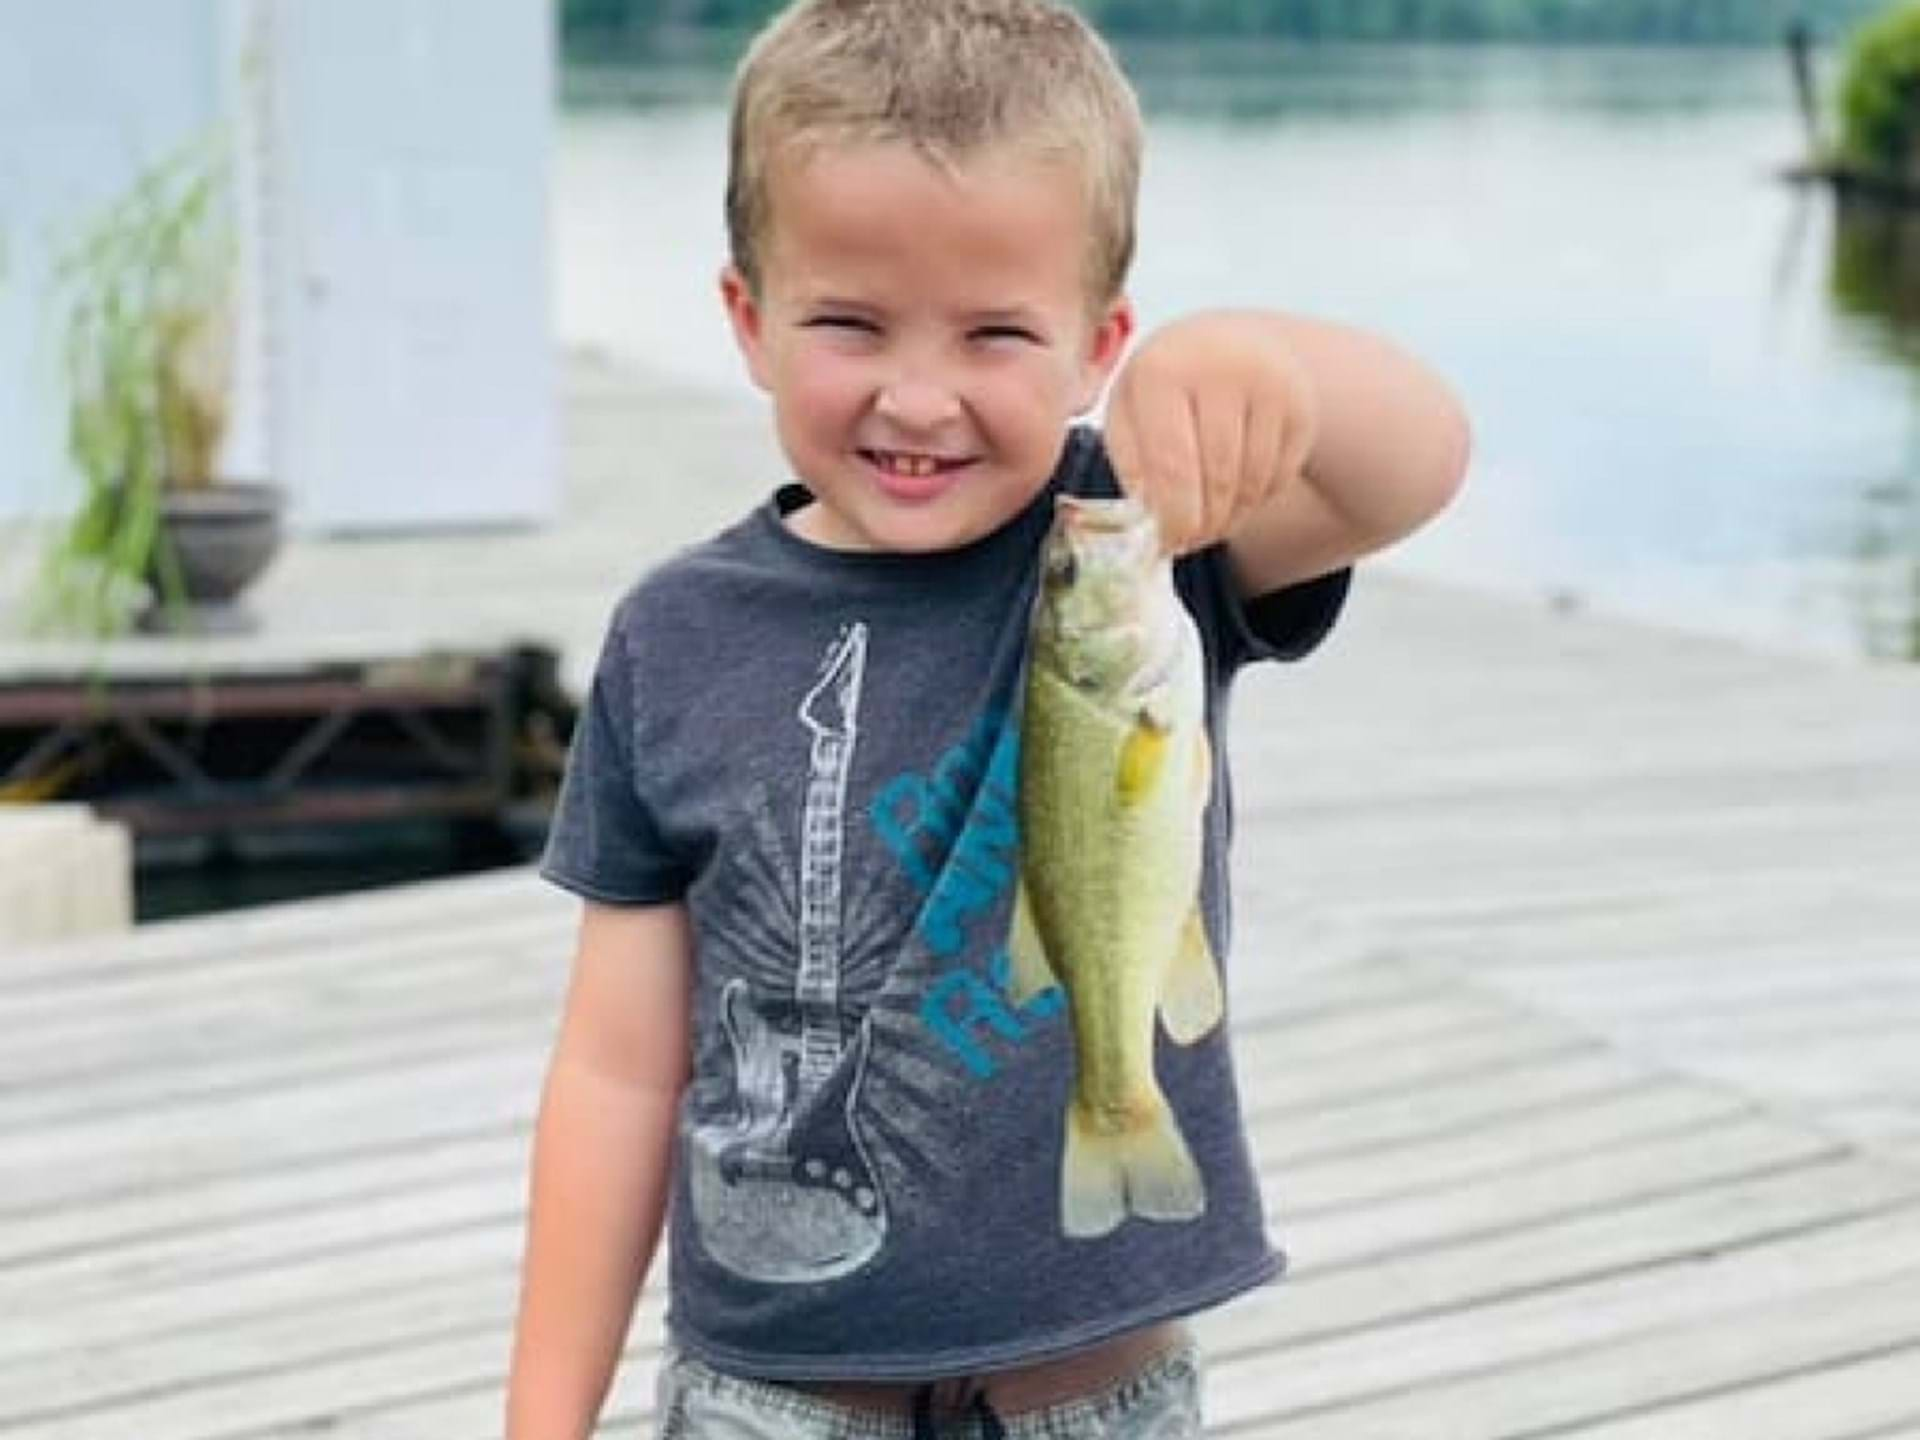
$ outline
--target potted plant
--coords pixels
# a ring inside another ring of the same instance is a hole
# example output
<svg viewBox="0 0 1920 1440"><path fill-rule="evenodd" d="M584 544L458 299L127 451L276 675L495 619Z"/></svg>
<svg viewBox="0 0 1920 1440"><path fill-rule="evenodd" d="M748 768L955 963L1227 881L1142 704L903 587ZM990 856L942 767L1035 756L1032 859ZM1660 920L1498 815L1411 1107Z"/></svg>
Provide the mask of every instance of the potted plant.
<svg viewBox="0 0 1920 1440"><path fill-rule="evenodd" d="M38 613L42 626L113 635L136 623L147 629L210 630L245 624L232 601L269 561L279 542L280 493L275 487L223 478L217 469L231 411L232 325L236 247L227 200L226 167L218 146L203 140L146 171L92 221L59 263L55 279L64 307L63 353L68 390L67 453L82 485L78 508L54 536L43 565Z"/></svg>

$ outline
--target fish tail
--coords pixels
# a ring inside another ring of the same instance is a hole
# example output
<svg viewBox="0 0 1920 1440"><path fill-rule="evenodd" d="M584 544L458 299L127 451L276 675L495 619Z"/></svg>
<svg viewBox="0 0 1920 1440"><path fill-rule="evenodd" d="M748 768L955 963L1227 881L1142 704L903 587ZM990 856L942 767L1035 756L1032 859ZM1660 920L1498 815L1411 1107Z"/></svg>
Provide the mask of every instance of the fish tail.
<svg viewBox="0 0 1920 1440"><path fill-rule="evenodd" d="M1205 1212L1205 1185L1169 1106L1157 1089L1122 1111L1102 1112L1076 1101L1068 1105L1062 1175L1062 1226L1069 1238L1092 1238L1114 1231L1129 1215L1160 1221L1192 1220Z"/></svg>

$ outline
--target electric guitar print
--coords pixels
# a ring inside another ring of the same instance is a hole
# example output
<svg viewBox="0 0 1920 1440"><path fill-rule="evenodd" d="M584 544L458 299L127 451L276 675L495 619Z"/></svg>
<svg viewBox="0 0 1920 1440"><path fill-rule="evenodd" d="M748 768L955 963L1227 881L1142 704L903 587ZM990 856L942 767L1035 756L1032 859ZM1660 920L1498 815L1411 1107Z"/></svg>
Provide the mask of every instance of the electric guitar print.
<svg viewBox="0 0 1920 1440"><path fill-rule="evenodd" d="M700 1241L715 1260L742 1276L763 1282L798 1283L828 1279L855 1271L876 1255L888 1231L885 1201L858 1126L857 1111L871 1037L864 1024L849 1041L840 1003L842 876L845 795L858 733L858 713L865 666L867 626L857 623L844 629L824 658L820 676L801 702L797 714L809 737L809 769L801 819L797 965L791 995L770 995L737 977L722 990L722 1020L733 1065L732 1113L694 1128L690 1148L690 1190Z"/></svg>

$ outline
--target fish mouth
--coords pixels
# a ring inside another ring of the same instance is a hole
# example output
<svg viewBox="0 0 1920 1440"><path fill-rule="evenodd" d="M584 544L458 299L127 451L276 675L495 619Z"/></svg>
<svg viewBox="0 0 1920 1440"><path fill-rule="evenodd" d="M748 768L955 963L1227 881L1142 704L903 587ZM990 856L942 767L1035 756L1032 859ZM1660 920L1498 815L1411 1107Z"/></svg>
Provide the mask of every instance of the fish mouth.
<svg viewBox="0 0 1920 1440"><path fill-rule="evenodd" d="M1136 528L1149 518L1149 513L1141 502L1131 497L1109 498L1092 498L1070 495L1056 496L1056 514L1065 523L1077 530L1107 533L1120 533Z"/></svg>

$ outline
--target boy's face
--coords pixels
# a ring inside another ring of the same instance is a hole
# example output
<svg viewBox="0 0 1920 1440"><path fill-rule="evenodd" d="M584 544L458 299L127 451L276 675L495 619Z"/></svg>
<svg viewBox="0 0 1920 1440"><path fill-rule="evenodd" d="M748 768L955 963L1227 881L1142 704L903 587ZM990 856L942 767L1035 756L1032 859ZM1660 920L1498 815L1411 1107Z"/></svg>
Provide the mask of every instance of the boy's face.
<svg viewBox="0 0 1920 1440"><path fill-rule="evenodd" d="M791 519L802 536L834 548L927 552L953 548L989 534L1023 509L1049 480L1071 418L1093 406L1132 329L1131 310L1121 298L1092 313L1086 275L1088 232L1082 187L1066 169L1001 149L977 156L956 173L939 170L902 145L830 149L775 165L769 179L771 225L760 255L761 292L756 298L731 266L722 276L723 299L753 380L773 398L780 442L795 472L817 498Z"/></svg>

